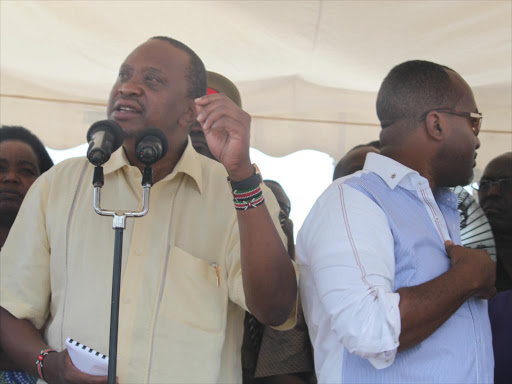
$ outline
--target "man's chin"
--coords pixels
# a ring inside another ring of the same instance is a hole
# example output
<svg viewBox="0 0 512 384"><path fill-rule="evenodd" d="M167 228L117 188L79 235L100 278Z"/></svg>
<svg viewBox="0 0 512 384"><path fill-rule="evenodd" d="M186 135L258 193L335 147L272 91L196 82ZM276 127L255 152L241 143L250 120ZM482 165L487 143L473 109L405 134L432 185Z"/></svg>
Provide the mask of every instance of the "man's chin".
<svg viewBox="0 0 512 384"><path fill-rule="evenodd" d="M20 206L18 205L8 205L0 203L0 223L3 225L12 225L18 213Z"/></svg>
<svg viewBox="0 0 512 384"><path fill-rule="evenodd" d="M139 126L133 126L120 124L122 128L124 135L124 139L133 139L137 137L144 129Z"/></svg>
<svg viewBox="0 0 512 384"><path fill-rule="evenodd" d="M474 178L474 171L472 167L471 172L471 173L465 185L468 185L472 183ZM475 164L476 166L476 163Z"/></svg>
<svg viewBox="0 0 512 384"><path fill-rule="evenodd" d="M458 181L456 186L461 186L463 187L471 184L474 177L474 173L472 167L471 169L467 174L465 177L461 177Z"/></svg>
<svg viewBox="0 0 512 384"><path fill-rule="evenodd" d="M486 215L495 237L501 234L505 234L510 233L511 229L511 225L507 219L503 217L503 213L498 213L494 211L485 211Z"/></svg>
<svg viewBox="0 0 512 384"><path fill-rule="evenodd" d="M125 120L116 118L112 115L107 118L114 121L119 124L126 138L132 137L136 137L143 129L148 128L141 121L137 121L134 119Z"/></svg>

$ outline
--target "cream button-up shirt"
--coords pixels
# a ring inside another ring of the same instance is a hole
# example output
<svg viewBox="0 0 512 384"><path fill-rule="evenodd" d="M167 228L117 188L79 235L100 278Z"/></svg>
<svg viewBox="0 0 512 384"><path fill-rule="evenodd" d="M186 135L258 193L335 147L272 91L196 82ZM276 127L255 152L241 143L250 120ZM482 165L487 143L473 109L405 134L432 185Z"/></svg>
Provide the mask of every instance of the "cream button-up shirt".
<svg viewBox="0 0 512 384"><path fill-rule="evenodd" d="M224 168L219 164L195 152L189 143L173 172L152 187L149 214L143 218L127 219L123 248L117 373L121 383L186 383L241 382L240 349L242 340L245 303L240 262L240 246L237 220ZM0 305L19 318L30 320L37 328L43 329L45 339L51 347L60 350L65 349L65 339L70 337L104 354L108 354L114 234L111 217L98 216L93 209L93 167L84 157L63 162L41 176L34 184L27 195L1 254ZM102 208L115 211L140 209L142 200L141 173L136 167L130 166L121 147L104 166L105 182L101 192ZM264 188L266 203L284 242L285 238L278 223L279 207L271 192Z"/></svg>

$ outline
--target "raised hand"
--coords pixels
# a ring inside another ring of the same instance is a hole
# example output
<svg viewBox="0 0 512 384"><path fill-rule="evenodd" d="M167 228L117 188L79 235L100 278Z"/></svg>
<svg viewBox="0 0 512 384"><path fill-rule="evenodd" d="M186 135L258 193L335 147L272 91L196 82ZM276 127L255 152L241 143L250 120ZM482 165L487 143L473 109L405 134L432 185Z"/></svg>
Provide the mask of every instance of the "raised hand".
<svg viewBox="0 0 512 384"><path fill-rule="evenodd" d="M254 172L249 156L250 128L251 119L250 115L241 109L226 96L222 94L213 94L199 98L195 100L198 115L197 119L203 129L208 146L214 157L223 164L232 180L239 181L251 176Z"/></svg>

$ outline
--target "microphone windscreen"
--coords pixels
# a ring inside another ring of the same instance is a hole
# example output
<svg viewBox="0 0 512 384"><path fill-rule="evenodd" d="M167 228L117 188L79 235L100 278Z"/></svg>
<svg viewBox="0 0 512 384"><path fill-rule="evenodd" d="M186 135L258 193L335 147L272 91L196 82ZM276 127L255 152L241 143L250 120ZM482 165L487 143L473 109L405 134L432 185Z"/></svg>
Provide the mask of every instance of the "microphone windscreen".
<svg viewBox="0 0 512 384"><path fill-rule="evenodd" d="M137 156L140 161L147 165L149 165L161 159L166 153L168 149L168 142L166 137L161 130L155 127L151 127L141 132L137 137L135 143L135 147Z"/></svg>
<svg viewBox="0 0 512 384"><path fill-rule="evenodd" d="M87 142L90 142L93 138L94 134L99 131L105 131L109 133L112 137L112 152L116 151L121 145L124 139L124 133L120 125L116 122L112 120L103 120L95 123L90 127L87 133Z"/></svg>

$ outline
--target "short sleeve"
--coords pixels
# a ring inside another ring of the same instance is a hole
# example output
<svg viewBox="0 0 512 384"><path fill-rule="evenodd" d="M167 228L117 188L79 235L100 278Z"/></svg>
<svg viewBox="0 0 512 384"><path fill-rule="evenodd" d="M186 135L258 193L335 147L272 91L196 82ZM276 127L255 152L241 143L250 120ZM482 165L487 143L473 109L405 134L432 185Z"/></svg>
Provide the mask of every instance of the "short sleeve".
<svg viewBox="0 0 512 384"><path fill-rule="evenodd" d="M36 180L26 195L0 255L0 305L17 318L30 320L37 329L42 329L47 317L50 295L50 249L46 229L46 210L49 188L48 177L49 171Z"/></svg>

